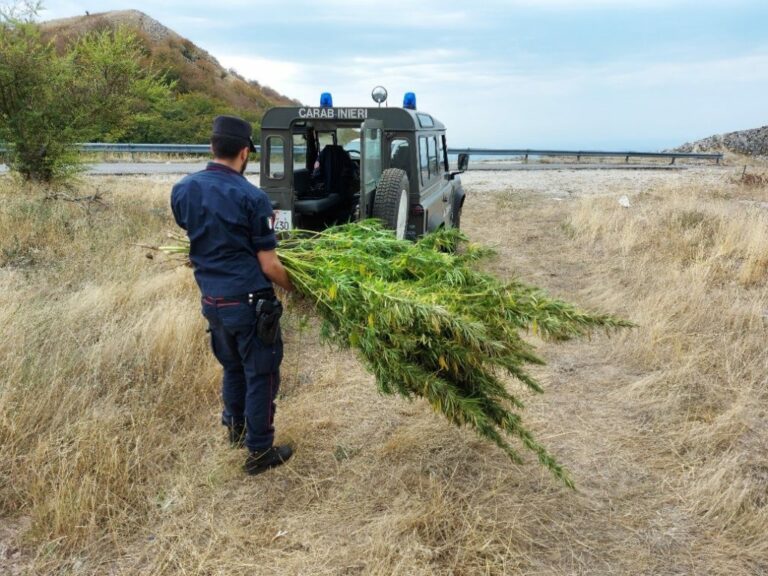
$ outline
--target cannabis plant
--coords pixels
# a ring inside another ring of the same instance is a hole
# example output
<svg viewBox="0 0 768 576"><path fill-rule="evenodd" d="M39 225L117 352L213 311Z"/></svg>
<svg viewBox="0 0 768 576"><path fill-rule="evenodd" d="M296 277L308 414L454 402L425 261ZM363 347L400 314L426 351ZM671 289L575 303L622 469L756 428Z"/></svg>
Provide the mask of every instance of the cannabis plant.
<svg viewBox="0 0 768 576"><path fill-rule="evenodd" d="M397 239L373 220L325 229L319 233L295 232L282 241L278 253L296 289L323 321L322 335L328 342L355 350L376 379L381 392L411 398L424 397L436 411L458 426L468 426L503 450L514 462L523 462L512 439L537 455L539 461L569 486L574 486L567 472L533 436L521 421L522 393L526 388L540 394L542 387L528 371L527 365L544 364L531 345L520 335L530 331L550 339L564 339L587 334L595 328L613 329L631 324L612 315L591 314L519 282L503 282L479 270L476 263L491 252L469 244L457 229L440 230L414 243ZM523 386L516 386L502 378L506 373Z"/></svg>

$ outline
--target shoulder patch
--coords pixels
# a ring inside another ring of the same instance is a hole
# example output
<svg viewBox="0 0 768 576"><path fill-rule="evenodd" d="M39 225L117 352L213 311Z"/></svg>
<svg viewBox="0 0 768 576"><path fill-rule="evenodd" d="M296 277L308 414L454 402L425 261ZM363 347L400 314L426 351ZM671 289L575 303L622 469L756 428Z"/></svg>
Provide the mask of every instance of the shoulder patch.
<svg viewBox="0 0 768 576"><path fill-rule="evenodd" d="M268 236L273 234L274 220L274 216L265 216L260 218L260 236Z"/></svg>

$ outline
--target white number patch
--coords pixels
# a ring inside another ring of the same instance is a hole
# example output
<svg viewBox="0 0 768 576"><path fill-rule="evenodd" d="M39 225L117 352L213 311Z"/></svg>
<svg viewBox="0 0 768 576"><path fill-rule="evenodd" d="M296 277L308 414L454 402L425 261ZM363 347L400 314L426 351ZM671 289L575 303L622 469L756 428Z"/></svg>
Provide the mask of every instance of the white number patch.
<svg viewBox="0 0 768 576"><path fill-rule="evenodd" d="M292 229L292 212L288 210L275 210L273 217L273 228L275 232L281 232L288 231Z"/></svg>

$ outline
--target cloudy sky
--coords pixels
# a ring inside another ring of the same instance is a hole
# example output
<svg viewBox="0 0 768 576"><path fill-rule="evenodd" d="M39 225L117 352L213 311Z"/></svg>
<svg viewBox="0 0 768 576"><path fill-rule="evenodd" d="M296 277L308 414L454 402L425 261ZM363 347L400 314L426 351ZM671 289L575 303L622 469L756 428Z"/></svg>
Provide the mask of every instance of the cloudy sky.
<svg viewBox="0 0 768 576"><path fill-rule="evenodd" d="M43 20L129 7L145 12L210 52L225 66L311 105L317 104L321 91L332 91L336 106L369 105L371 88L380 83L390 91L390 105L401 105L403 92L415 91L419 106L447 123L451 146L598 148L656 150L717 133L768 125L768 2L761 0L494 0L456 2L448 0L258 0L182 1L46 0Z"/></svg>

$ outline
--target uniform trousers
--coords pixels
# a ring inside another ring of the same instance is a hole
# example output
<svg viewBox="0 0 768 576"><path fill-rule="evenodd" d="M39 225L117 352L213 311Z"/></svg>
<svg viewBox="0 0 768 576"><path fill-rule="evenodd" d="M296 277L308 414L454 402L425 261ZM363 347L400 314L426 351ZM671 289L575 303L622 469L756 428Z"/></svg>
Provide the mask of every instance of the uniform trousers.
<svg viewBox="0 0 768 576"><path fill-rule="evenodd" d="M245 446L253 452L266 450L273 445L274 429L275 399L279 390L280 378L279 368L283 357L283 343L279 332L274 344L266 345L256 335L257 314L251 305L244 302L232 301L221 298L204 297L202 301L202 311L209 324L213 353L223 368L222 391L223 408L222 415L222 424L229 427L246 426Z"/></svg>

